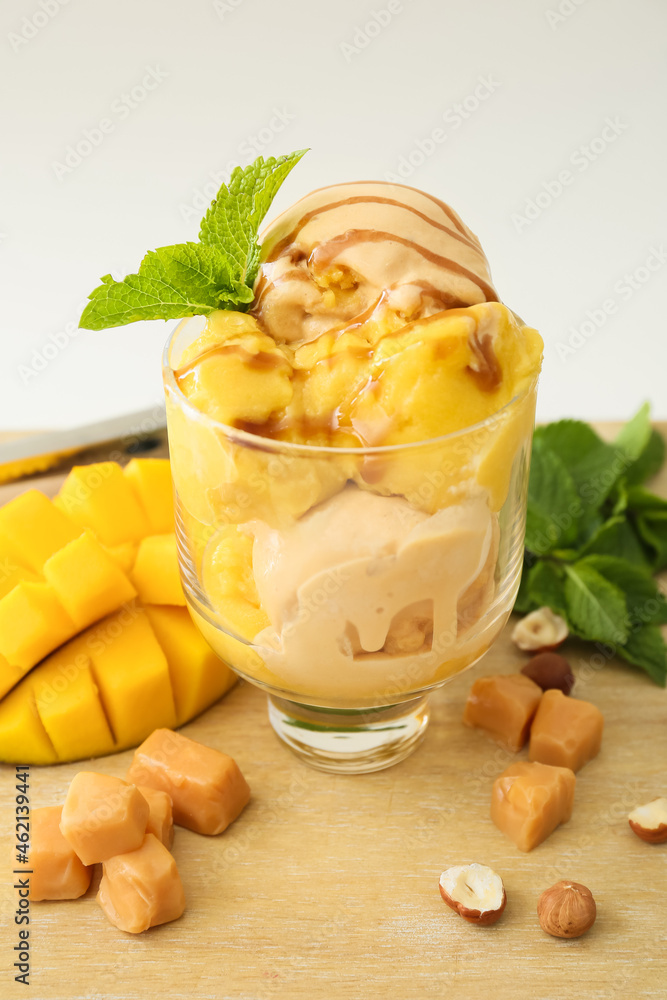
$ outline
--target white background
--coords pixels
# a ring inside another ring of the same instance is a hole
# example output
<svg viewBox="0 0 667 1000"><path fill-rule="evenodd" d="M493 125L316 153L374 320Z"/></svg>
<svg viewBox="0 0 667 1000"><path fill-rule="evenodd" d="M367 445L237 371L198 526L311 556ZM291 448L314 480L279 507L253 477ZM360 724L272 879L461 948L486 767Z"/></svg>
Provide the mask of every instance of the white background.
<svg viewBox="0 0 667 1000"><path fill-rule="evenodd" d="M117 277L135 270L146 249L196 238L199 218L228 164L254 160L253 136L267 157L307 145L313 149L288 179L275 204L276 212L317 185L396 174L450 202L483 241L501 297L545 336L546 348L538 417L627 418L644 399L652 401L655 416L667 418L667 334L664 321L667 231L665 119L667 8L662 0L393 0L390 19L386 0L99 0L3 0L0 18L3 159L0 254L2 281L0 429L65 427L153 405L160 397L160 356L167 326L157 321L97 333L74 330L86 295L109 270ZM111 129L79 164L63 170L68 147L76 147L106 117ZM557 176L568 169L571 182L558 190ZM151 92L141 82L152 69ZM434 128L444 139L428 143Z"/></svg>

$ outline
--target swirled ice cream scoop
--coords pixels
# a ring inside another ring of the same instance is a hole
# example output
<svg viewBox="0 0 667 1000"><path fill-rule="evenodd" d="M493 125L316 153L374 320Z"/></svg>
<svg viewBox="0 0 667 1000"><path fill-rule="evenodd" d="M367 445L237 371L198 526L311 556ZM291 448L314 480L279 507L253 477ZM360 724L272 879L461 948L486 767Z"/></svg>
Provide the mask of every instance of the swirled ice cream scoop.
<svg viewBox="0 0 667 1000"><path fill-rule="evenodd" d="M441 659L454 648L459 633L462 597L480 576L495 545L496 523L482 497L426 515L399 497L382 497L351 485L311 511L285 531L278 531L259 521L245 526L254 535L253 572L259 598L271 624L254 638L265 663L286 683L331 697L353 692L367 694L381 684L390 668L397 677L404 671L412 682L427 683Z"/></svg>
<svg viewBox="0 0 667 1000"><path fill-rule="evenodd" d="M301 199L274 221L263 234L264 261L256 285L253 312L266 332L278 342L311 341L326 331L362 318L382 303L412 321L446 309L461 308L498 298L490 278L489 265L477 238L448 205L435 197L409 187L381 182L356 182L321 188Z"/></svg>

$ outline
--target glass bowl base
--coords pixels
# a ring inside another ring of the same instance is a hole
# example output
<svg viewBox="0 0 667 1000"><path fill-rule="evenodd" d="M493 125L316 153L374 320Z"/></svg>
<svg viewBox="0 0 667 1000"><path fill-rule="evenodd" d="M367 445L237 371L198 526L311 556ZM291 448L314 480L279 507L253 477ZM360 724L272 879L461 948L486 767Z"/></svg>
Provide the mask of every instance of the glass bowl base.
<svg viewBox="0 0 667 1000"><path fill-rule="evenodd" d="M296 703L271 695L267 698L270 723L280 739L303 761L311 767L328 772L353 774L372 772L390 767L409 756L423 740L429 721L428 699L426 695L398 705L356 710L319 708Z"/></svg>

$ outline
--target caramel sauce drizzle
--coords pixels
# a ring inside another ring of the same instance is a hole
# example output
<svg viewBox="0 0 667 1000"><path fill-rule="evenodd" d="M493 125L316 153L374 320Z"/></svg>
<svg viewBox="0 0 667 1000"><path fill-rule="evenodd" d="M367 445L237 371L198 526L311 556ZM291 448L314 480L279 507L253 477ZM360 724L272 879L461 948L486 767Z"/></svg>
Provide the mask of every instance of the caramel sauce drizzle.
<svg viewBox="0 0 667 1000"><path fill-rule="evenodd" d="M490 334L480 335L477 329L470 341L470 345L475 355L478 365L477 369L468 365L467 370L475 380L483 391L491 393L496 390L502 382L502 370L493 347L493 342Z"/></svg>
<svg viewBox="0 0 667 1000"><path fill-rule="evenodd" d="M228 344L208 348L185 365L173 371L176 381L182 387L182 382L190 375L197 376L197 366L203 362L217 356L230 355L240 358L249 368L260 371L274 370L288 364L287 359L279 355L261 351L255 354L248 351L240 345Z"/></svg>
<svg viewBox="0 0 667 1000"><path fill-rule="evenodd" d="M284 253L294 243L296 238L303 228L314 218L338 208L353 204L371 203L391 205L410 212L437 229L443 231L478 252L480 256L484 256L481 246L477 240L470 239L458 226L456 230L431 218L414 207L394 199L378 196L367 196L359 195L329 203L305 213L299 220L295 227L273 247L267 258L268 263L274 261ZM445 212L456 226L458 221L451 215L450 210ZM444 203L432 198L443 210L448 208Z"/></svg>
<svg viewBox="0 0 667 1000"><path fill-rule="evenodd" d="M456 215L449 205L435 196L409 185L399 185L428 199L439 207L455 226L460 233L465 234L465 227L462 222ZM358 184L375 184L377 181L362 180L353 183ZM477 246L481 249L481 246L472 233Z"/></svg>
<svg viewBox="0 0 667 1000"><path fill-rule="evenodd" d="M326 243L318 245L311 253L309 261L315 269L325 269L343 250L360 243L395 242L415 251L432 263L465 277L478 287L483 293L488 301L497 301L496 293L489 284L455 261L437 254L413 241L398 235L375 230L356 230L352 229Z"/></svg>

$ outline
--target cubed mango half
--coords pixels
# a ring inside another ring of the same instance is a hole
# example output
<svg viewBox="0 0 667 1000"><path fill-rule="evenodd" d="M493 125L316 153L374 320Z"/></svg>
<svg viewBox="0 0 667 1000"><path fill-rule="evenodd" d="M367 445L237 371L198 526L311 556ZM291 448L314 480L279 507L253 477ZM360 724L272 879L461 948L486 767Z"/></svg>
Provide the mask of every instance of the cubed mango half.
<svg viewBox="0 0 667 1000"><path fill-rule="evenodd" d="M134 566L131 575L131 579L142 602L146 604L185 606L185 597L181 583L178 562L176 538L173 532L168 534L148 536L140 542Z"/></svg>
<svg viewBox="0 0 667 1000"><path fill-rule="evenodd" d="M123 748L136 745L156 728L165 725L164 720L171 719L170 725L176 725L176 715L167 659L151 627L144 609L136 604L112 615L93 628L88 644L88 654L92 660L94 679L100 693L101 701L118 746Z"/></svg>
<svg viewBox="0 0 667 1000"><path fill-rule="evenodd" d="M81 535L61 548L45 562L43 571L45 579L53 588L62 605L79 630L83 629L114 611L124 603L136 597L135 588L113 559L89 530L85 530Z"/></svg>
<svg viewBox="0 0 667 1000"><path fill-rule="evenodd" d="M31 489L13 499L0 508L0 549L35 572L40 573L46 560L55 552L80 534L81 528L61 511L40 491Z"/></svg>
<svg viewBox="0 0 667 1000"><path fill-rule="evenodd" d="M151 534L164 534L174 531L174 516L173 493L170 464L167 459L135 458L123 470L125 476L131 484L142 505L151 526Z"/></svg>
<svg viewBox="0 0 667 1000"><path fill-rule="evenodd" d="M39 718L59 758L64 760L103 755L113 752L115 748L114 739L101 703L98 689L93 677L91 660L86 652L85 642L75 639L47 658L25 681L31 685Z"/></svg>
<svg viewBox="0 0 667 1000"><path fill-rule="evenodd" d="M23 581L0 601L0 653L11 666L27 671L50 652L75 634L78 629L65 610L52 586L48 583Z"/></svg>
<svg viewBox="0 0 667 1000"><path fill-rule="evenodd" d="M181 724L199 714L234 685L238 677L213 651L194 624L186 608L151 606L145 606L148 619L167 658L174 697L177 725Z"/></svg>
<svg viewBox="0 0 667 1000"><path fill-rule="evenodd" d="M59 759L38 714L33 691L26 679L0 701L0 760L5 763L14 764L33 764L38 765L54 763Z"/></svg>
<svg viewBox="0 0 667 1000"><path fill-rule="evenodd" d="M12 556L5 553L0 553L0 600L19 583L23 581L30 581L34 582L39 580L39 576L33 571L24 566Z"/></svg>
<svg viewBox="0 0 667 1000"><path fill-rule="evenodd" d="M116 462L105 462L84 466L75 466L69 474L58 495L58 507L82 528L90 528L104 545L116 546L129 541L136 542L152 532L149 520L130 482Z"/></svg>

